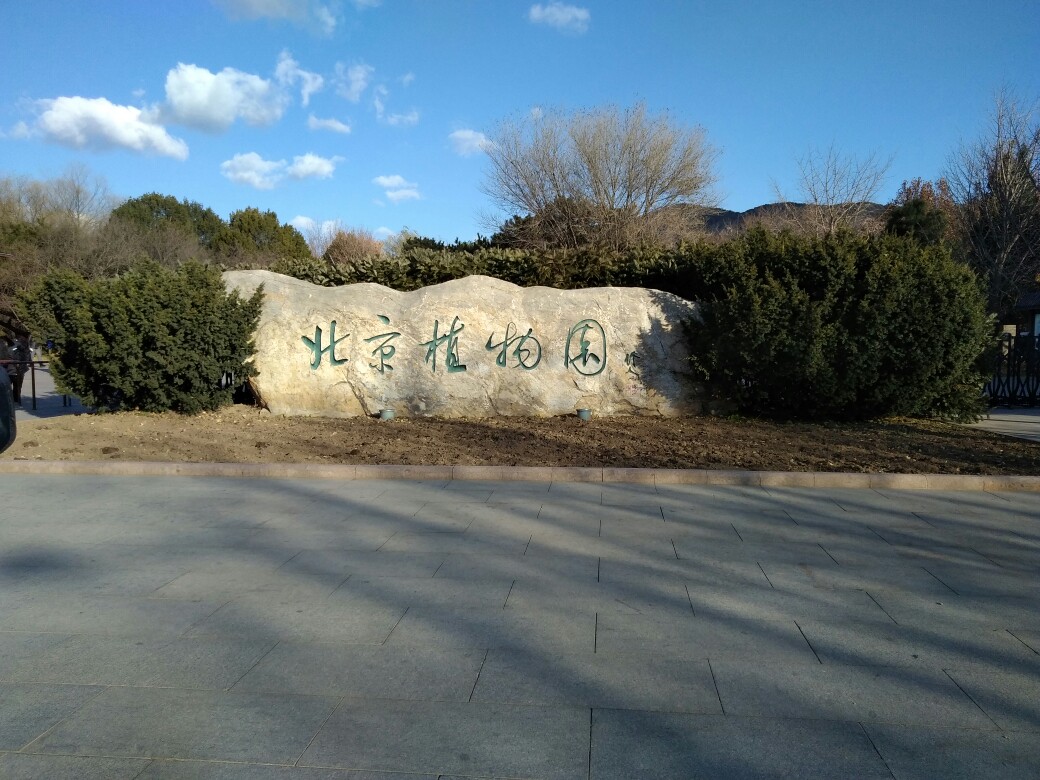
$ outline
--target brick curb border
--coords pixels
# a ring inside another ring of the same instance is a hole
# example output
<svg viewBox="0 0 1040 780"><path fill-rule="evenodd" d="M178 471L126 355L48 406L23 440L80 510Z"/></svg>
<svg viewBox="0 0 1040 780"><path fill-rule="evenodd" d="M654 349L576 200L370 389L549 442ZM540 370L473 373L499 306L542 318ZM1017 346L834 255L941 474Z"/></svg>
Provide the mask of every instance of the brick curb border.
<svg viewBox="0 0 1040 780"><path fill-rule="evenodd" d="M1035 476L752 471L686 469L652 469L596 467L531 467L452 465L437 466L383 465L350 465L199 463L112 461L57 461L1 460L0 474L139 476L196 476L279 479L386 480L461 481L623 483L653 485L715 485L781 487L799 487L963 491L1021 491L1040 492L1040 477Z"/></svg>

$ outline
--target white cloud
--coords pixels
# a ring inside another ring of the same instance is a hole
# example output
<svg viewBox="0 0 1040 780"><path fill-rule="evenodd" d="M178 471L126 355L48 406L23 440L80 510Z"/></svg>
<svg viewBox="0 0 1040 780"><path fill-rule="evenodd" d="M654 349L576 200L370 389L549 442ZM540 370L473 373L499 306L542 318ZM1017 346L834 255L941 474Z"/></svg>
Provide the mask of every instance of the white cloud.
<svg viewBox="0 0 1040 780"><path fill-rule="evenodd" d="M379 84L373 91L373 104L377 118L382 119L384 115L385 107L384 99L389 95L388 91L385 86Z"/></svg>
<svg viewBox="0 0 1040 780"><path fill-rule="evenodd" d="M406 87L410 85L415 79L415 74L411 72L408 72L399 78L402 85Z"/></svg>
<svg viewBox="0 0 1040 780"><path fill-rule="evenodd" d="M542 108L537 106L531 108L530 115L533 120L537 121L543 118L544 112Z"/></svg>
<svg viewBox="0 0 1040 780"><path fill-rule="evenodd" d="M294 179L319 178L325 179L331 178L338 163L343 161L342 157L325 158L309 153L293 157L293 163L285 170L289 177Z"/></svg>
<svg viewBox="0 0 1040 780"><path fill-rule="evenodd" d="M400 175L395 174L393 175L382 175L376 177L371 181L378 186L385 189L408 187L416 187L416 184L408 182Z"/></svg>
<svg viewBox="0 0 1040 780"><path fill-rule="evenodd" d="M187 143L172 136L155 120L154 112L147 112L135 107L114 104L104 98L86 98L75 96L36 101L41 112L34 127L46 140L75 148L107 149L121 148L185 160L189 153ZM29 128L23 124L14 128L17 133L28 134Z"/></svg>
<svg viewBox="0 0 1040 780"><path fill-rule="evenodd" d="M360 10L364 10L368 8L373 8L379 6L383 0L353 0L353 4Z"/></svg>
<svg viewBox="0 0 1040 780"><path fill-rule="evenodd" d="M324 86L324 80L322 76L316 73L306 71L299 67L299 63L292 58L289 52L286 50L281 53L276 67L275 76L279 83L285 86L292 86L299 82L301 93L301 101L303 106L307 106L311 95L321 90Z"/></svg>
<svg viewBox="0 0 1040 780"><path fill-rule="evenodd" d="M195 65L181 63L168 72L165 85L167 101L162 113L177 123L213 132L227 129L239 118L253 125L268 125L280 119L288 102L286 95L271 82L260 77L228 67L216 74Z"/></svg>
<svg viewBox="0 0 1040 780"><path fill-rule="evenodd" d="M403 177L397 174L383 175L375 177L372 182L384 190L385 198L396 204L405 200L420 199L421 195L418 188L418 184L408 181Z"/></svg>
<svg viewBox="0 0 1040 780"><path fill-rule="evenodd" d="M385 193L386 197L393 203L396 204L402 201L421 198L420 191L416 188L407 188L396 190L390 190Z"/></svg>
<svg viewBox="0 0 1040 780"><path fill-rule="evenodd" d="M451 142L456 153L465 157L470 156L484 151L490 146L490 142L486 136L480 132L468 129L463 129L452 132L449 136Z"/></svg>
<svg viewBox="0 0 1040 780"><path fill-rule="evenodd" d="M32 136L32 132L27 123L23 121L18 121L11 129L7 135L8 137L16 139L26 139Z"/></svg>
<svg viewBox="0 0 1040 780"><path fill-rule="evenodd" d="M327 37L331 36L335 30L337 23L337 18L328 6L320 5L316 5L313 11L313 16L314 22L321 33Z"/></svg>
<svg viewBox="0 0 1040 780"><path fill-rule="evenodd" d="M337 93L348 100L355 103L359 102L362 94L370 82L374 71L374 67L364 64L360 64L348 67L338 62L335 67L337 88Z"/></svg>
<svg viewBox="0 0 1040 780"><path fill-rule="evenodd" d="M312 130L326 130L342 134L349 134L351 131L351 126L334 118L321 119L310 113L308 120L308 128Z"/></svg>
<svg viewBox="0 0 1040 780"><path fill-rule="evenodd" d="M408 126L417 124L420 116L418 111L413 110L406 114L394 113L396 114L386 114L386 109L385 100L389 95L387 88L383 85L377 85L373 91L373 104L377 119L391 126Z"/></svg>
<svg viewBox="0 0 1040 780"><path fill-rule="evenodd" d="M326 220L319 222L310 217L299 215L290 220L289 223L295 227L306 237L309 234L320 234L332 236L341 226L340 220Z"/></svg>
<svg viewBox="0 0 1040 780"><path fill-rule="evenodd" d="M255 19L264 18L289 21L327 36L334 32L338 20L329 5L315 0L215 0L233 17L238 18Z"/></svg>
<svg viewBox="0 0 1040 780"><path fill-rule="evenodd" d="M545 5L535 4L529 9L528 18L532 23L548 25L562 31L580 34L587 31L591 16L588 9L559 2L551 2Z"/></svg>
<svg viewBox="0 0 1040 780"><path fill-rule="evenodd" d="M324 158L310 153L295 156L290 165L284 160L266 160L254 152L235 155L232 159L223 162L220 167L221 173L229 180L263 190L269 190L280 184L287 175L290 179L300 180L310 178L329 178L333 175L336 165L344 160L340 157Z"/></svg>
<svg viewBox="0 0 1040 780"><path fill-rule="evenodd" d="M393 126L408 126L417 124L419 120L419 113L415 109L406 114L391 114L385 117L386 124Z"/></svg>
<svg viewBox="0 0 1040 780"><path fill-rule="evenodd" d="M254 152L242 154L236 154L233 158L222 163L220 167L221 172L225 177L234 182L251 186L257 189L266 190L271 189L278 184L282 177L287 163L283 160L273 161L265 160Z"/></svg>
<svg viewBox="0 0 1040 780"><path fill-rule="evenodd" d="M380 226L373 231L373 236L379 240L384 240L396 232L385 226Z"/></svg>

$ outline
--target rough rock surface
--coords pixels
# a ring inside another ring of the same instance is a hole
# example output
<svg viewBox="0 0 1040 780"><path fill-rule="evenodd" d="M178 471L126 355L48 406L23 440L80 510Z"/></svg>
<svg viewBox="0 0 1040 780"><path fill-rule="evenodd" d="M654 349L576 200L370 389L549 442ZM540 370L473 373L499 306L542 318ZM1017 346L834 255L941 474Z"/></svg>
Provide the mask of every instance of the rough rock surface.
<svg viewBox="0 0 1040 780"><path fill-rule="evenodd" d="M405 293L370 283L326 288L266 271L233 271L224 274L226 285L248 296L262 283L266 296L256 337L258 377L253 382L261 401L275 414L338 417L374 415L387 408L399 416L484 417L499 415L547 416L573 413L585 407L595 416L626 414L673 415L700 411L700 402L682 337L682 321L697 316L696 306L668 293L634 288L603 288L568 291L545 288L523 288L490 277L473 276Z"/></svg>

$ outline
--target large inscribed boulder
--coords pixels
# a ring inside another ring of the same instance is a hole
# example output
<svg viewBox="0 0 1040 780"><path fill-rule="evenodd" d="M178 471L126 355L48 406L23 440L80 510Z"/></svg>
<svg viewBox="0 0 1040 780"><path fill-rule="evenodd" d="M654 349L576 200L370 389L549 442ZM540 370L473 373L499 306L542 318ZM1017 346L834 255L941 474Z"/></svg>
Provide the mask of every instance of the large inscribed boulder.
<svg viewBox="0 0 1040 780"><path fill-rule="evenodd" d="M339 417L374 415L389 408L398 416L486 417L497 415L551 416L588 408L593 415L646 414L670 415L700 411L700 398L683 338L682 321L698 316L695 305L667 293L634 288L602 288L566 291L541 287L523 288L494 278L474 276L404 293L371 283L328 288L265 271L234 271L223 274L227 287L248 296L262 283L266 295L256 336L258 376L252 382L261 402L276 414Z"/></svg>

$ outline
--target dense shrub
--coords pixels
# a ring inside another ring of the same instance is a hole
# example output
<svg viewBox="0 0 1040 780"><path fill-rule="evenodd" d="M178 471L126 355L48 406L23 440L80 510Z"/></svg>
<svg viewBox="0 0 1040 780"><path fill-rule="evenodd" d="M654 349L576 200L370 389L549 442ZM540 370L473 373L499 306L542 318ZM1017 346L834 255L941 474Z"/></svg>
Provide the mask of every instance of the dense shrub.
<svg viewBox="0 0 1040 780"><path fill-rule="evenodd" d="M369 282L405 291L477 274L490 276L522 286L546 286L564 289L575 289L603 286L643 286L661 289L692 298L696 292L688 288L688 276L684 274L684 265L689 259L684 250L635 250L619 254L589 250L524 250L485 246L437 247L427 242L409 241L397 256L367 255L353 258L348 262L332 262L330 258L285 259L273 265L271 270L324 286Z"/></svg>
<svg viewBox="0 0 1040 780"><path fill-rule="evenodd" d="M952 259L947 249L893 236L865 237L840 234L817 240L755 230L696 258L693 285L703 290L703 323L690 327L697 364L720 397L735 400L744 411L757 414L806 418L866 418L891 415L930 416L970 419L979 415L982 378L976 371L977 359L992 334L978 283L971 271Z"/></svg>
<svg viewBox="0 0 1040 780"><path fill-rule="evenodd" d="M144 262L118 277L89 281L68 269L48 273L18 297L18 312L40 344L51 338L55 344L51 367L58 387L81 398L86 405L110 410L127 409L196 413L230 403L233 390L225 378L233 376L238 384L256 372L249 361L254 353L253 336L260 314L262 290L247 300L227 293L218 270L190 261L177 270L166 269L153 262Z"/></svg>

